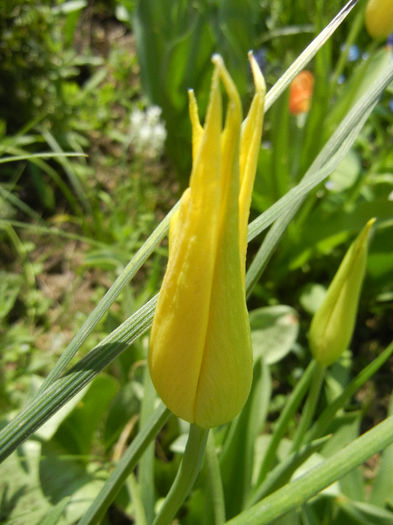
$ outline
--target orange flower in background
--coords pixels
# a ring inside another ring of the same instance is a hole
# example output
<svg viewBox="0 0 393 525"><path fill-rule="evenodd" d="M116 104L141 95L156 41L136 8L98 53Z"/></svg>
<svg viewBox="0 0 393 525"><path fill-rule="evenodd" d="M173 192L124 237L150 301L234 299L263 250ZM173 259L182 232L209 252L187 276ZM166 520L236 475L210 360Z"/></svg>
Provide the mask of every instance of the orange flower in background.
<svg viewBox="0 0 393 525"><path fill-rule="evenodd" d="M308 112L310 107L314 84L314 76L310 71L304 70L295 77L290 86L289 105L289 110L291 114L295 115Z"/></svg>

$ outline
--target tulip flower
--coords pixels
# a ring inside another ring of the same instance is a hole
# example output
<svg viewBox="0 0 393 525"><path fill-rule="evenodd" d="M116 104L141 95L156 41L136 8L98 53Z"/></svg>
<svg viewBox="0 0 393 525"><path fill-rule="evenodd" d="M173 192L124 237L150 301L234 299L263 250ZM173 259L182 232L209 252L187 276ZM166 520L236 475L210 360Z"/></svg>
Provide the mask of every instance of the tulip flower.
<svg viewBox="0 0 393 525"><path fill-rule="evenodd" d="M365 20L367 31L372 38L383 38L388 36L393 30L393 0L369 0L366 7L365 14Z"/></svg>
<svg viewBox="0 0 393 525"><path fill-rule="evenodd" d="M325 298L313 318L309 334L309 342L311 351L316 361L322 365L328 366L337 360L347 348L351 340L355 324L360 293L366 267L367 255L367 246L370 229L376 219L371 219L351 245L327 291Z"/></svg>
<svg viewBox="0 0 393 525"><path fill-rule="evenodd" d="M310 108L314 84L314 75L309 71L304 70L297 75L290 84L289 103L289 110L291 114L295 115L308 112Z"/></svg>
<svg viewBox="0 0 393 525"><path fill-rule="evenodd" d="M265 85L262 75L251 52L249 56L256 90L248 115L243 124L240 99L235 86L219 55L213 57L214 69L208 109L204 128L199 121L197 104L192 91L188 92L192 133L193 164L189 187L182 196L180 208L171 220L169 236L169 258L154 317L149 348L149 366L152 380L159 395L173 413L189 422L208 428L228 422L241 410L248 396L252 380L252 354L249 323L245 297L245 261L247 246L247 226L252 191L261 139ZM225 126L222 130L223 110L219 82L223 84L227 97Z"/></svg>

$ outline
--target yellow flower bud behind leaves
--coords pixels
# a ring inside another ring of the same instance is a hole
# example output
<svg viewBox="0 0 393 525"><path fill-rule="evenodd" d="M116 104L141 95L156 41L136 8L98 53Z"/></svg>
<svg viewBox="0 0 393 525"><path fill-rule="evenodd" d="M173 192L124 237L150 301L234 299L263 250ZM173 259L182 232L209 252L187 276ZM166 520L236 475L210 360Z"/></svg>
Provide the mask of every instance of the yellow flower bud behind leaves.
<svg viewBox="0 0 393 525"><path fill-rule="evenodd" d="M323 365L328 366L337 360L343 352L347 349L352 337L355 324L361 288L365 273L367 258L367 246L370 229L376 219L371 219L349 248L335 276L328 289L325 297L312 320L309 335L309 342L311 351L316 361Z"/></svg>
<svg viewBox="0 0 393 525"><path fill-rule="evenodd" d="M369 0L366 7L365 16L366 27L368 32L372 38L383 38L388 36L393 30L393 0Z"/></svg>
<svg viewBox="0 0 393 525"><path fill-rule="evenodd" d="M241 410L248 396L252 380L252 354L249 323L245 297L245 261L247 242L247 225L252 190L261 138L265 84L254 58L250 55L256 91L248 116L242 124L241 100L220 56L212 57L215 65L208 109L204 127L199 123L198 110L193 92L189 92L192 129L193 167L189 187L183 195L179 209L171 221L169 237L169 258L152 326L149 354L149 366L152 380L158 393L166 405L179 417L207 428L228 422ZM220 80L227 94L227 106L225 124L222 130L222 107Z"/></svg>

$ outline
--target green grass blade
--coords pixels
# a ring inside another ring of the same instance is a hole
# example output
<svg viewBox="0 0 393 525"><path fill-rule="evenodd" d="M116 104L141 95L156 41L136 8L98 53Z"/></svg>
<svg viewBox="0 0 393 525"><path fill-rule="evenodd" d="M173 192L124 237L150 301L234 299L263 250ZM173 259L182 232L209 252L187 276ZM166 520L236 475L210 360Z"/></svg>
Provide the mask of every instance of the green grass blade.
<svg viewBox="0 0 393 525"><path fill-rule="evenodd" d="M268 93L265 102L265 111L267 111L287 87L295 77L312 59L320 48L330 37L343 21L357 3L357 0L350 0L321 32L317 36L297 58L279 79Z"/></svg>
<svg viewBox="0 0 393 525"><path fill-rule="evenodd" d="M42 152L40 153L35 153L33 154L29 153L17 155L2 157L0 159L0 164L20 161L23 160L27 160L48 158L69 157L86 157L87 155L83 153L71 152Z"/></svg>
<svg viewBox="0 0 393 525"><path fill-rule="evenodd" d="M286 458L281 462L270 472L265 480L253 494L247 506L250 506L256 503L264 497L269 495L289 481L294 472L315 452L317 452L330 438L330 436L325 436L309 443L300 448L299 451L293 453Z"/></svg>
<svg viewBox="0 0 393 525"><path fill-rule="evenodd" d="M127 449L108 480L82 519L80 520L79 525L91 525L99 523L105 512L123 484L128 475L132 470L149 444L154 438L165 423L171 412L161 403Z"/></svg>
<svg viewBox="0 0 393 525"><path fill-rule="evenodd" d="M80 241L92 246L96 246L100 248L105 248L107 245L104 243L96 240L89 237L68 232L62 230L58 228L45 226L40 224L33 224L25 222L18 221L5 219L0 219L0 227L4 227L9 225L15 228L19 228L29 230L37 234L52 235L69 239Z"/></svg>
<svg viewBox="0 0 393 525"><path fill-rule="evenodd" d="M0 462L4 459L23 441L45 422L54 413L91 381L102 370L118 356L121 352L125 350L150 327L158 295L156 295L108 336L82 359L64 376L58 379L44 391L37 395L35 399L18 414L0 433Z"/></svg>
<svg viewBox="0 0 393 525"><path fill-rule="evenodd" d="M9 203L10 205L24 213L29 217L34 220L40 221L41 219L40 215L15 195L2 186L0 184L0 197Z"/></svg>
<svg viewBox="0 0 393 525"><path fill-rule="evenodd" d="M393 64L383 72L383 73L366 93L357 102L342 121L338 127L307 171L300 183L293 188L285 195L257 218L249 225L248 240L252 240L275 221L296 199L302 199L312 189L324 180L335 168L337 164L351 147L366 119L366 115L370 113L378 101L381 94L393 79Z"/></svg>
<svg viewBox="0 0 393 525"><path fill-rule="evenodd" d="M315 361L311 361L301 378L297 383L282 411L276 425L259 471L257 481L253 493L255 493L273 467L276 457L277 450L280 443L288 428L289 424L292 420L306 393L313 376L315 368Z"/></svg>
<svg viewBox="0 0 393 525"><path fill-rule="evenodd" d="M59 156L58 160L67 175L72 186L80 202L88 213L92 212L90 203L87 196L85 191L72 165L68 160L66 156ZM48 130L42 129L41 132L43 137L49 146L54 152L59 153L63 153L62 149L58 143L55 138Z"/></svg>
<svg viewBox="0 0 393 525"><path fill-rule="evenodd" d="M361 130L368 117L377 103L381 92L389 84L393 77L393 66L390 66L373 85L371 89L358 101L343 120L304 176L301 182L250 224L248 238L251 239L273 222L273 217L277 217L277 210L280 210L280 216L266 236L247 272L246 281L246 287L249 295L259 279L280 239L307 196L310 190L324 180L338 165L348 152Z"/></svg>
<svg viewBox="0 0 393 525"><path fill-rule="evenodd" d="M393 353L393 340L392 343L354 378L345 389L340 396L333 400L333 402L328 405L314 424L307 436L308 440L317 438L323 434L334 418L336 414L351 398L379 369Z"/></svg>
<svg viewBox="0 0 393 525"><path fill-rule="evenodd" d="M51 371L41 386L40 392L46 389L64 370L78 350L97 325L121 292L161 241L166 234L168 230L170 219L177 208L177 204L160 223L127 265L101 300L88 317L76 335L62 354L55 366Z"/></svg>
<svg viewBox="0 0 393 525"><path fill-rule="evenodd" d="M393 443L393 415L383 421L339 451L284 487L275 492L249 509L243 512L228 522L228 525L264 525L300 506L313 496L361 464L371 456Z"/></svg>

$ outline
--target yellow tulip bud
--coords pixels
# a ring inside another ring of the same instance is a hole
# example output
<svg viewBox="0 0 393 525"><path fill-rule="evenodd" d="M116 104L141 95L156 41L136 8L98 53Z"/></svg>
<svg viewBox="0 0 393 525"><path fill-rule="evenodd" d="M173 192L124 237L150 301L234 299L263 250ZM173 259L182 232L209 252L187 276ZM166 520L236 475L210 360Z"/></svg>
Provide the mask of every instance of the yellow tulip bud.
<svg viewBox="0 0 393 525"><path fill-rule="evenodd" d="M366 267L368 238L371 227L376 219L371 219L349 248L335 276L328 289L325 298L312 319L309 335L309 342L311 351L316 361L323 365L327 366L336 361L347 348L351 340L355 324L360 293Z"/></svg>
<svg viewBox="0 0 393 525"><path fill-rule="evenodd" d="M366 7L365 16L366 28L371 37L376 38L383 38L388 36L393 30L393 0L369 0Z"/></svg>
<svg viewBox="0 0 393 525"><path fill-rule="evenodd" d="M245 261L247 246L247 226L251 196L261 138L265 89L263 77L251 53L250 58L256 90L248 115L243 124L240 98L220 56L213 56L214 71L208 109L204 128L199 121L197 103L191 90L190 94L190 116L192 125L193 165L189 187L182 196L180 207L171 222L169 236L169 258L153 321L149 352L149 366L152 380L159 395L171 411L179 417L205 428L216 426L228 422L241 410L248 396L252 379L252 355L248 314L245 297ZM222 107L220 80L227 94L226 124L222 130Z"/></svg>

